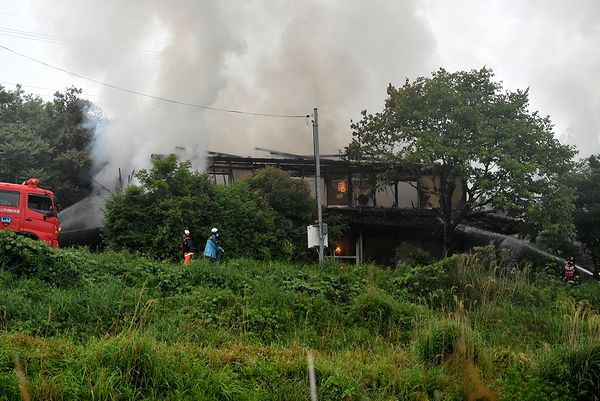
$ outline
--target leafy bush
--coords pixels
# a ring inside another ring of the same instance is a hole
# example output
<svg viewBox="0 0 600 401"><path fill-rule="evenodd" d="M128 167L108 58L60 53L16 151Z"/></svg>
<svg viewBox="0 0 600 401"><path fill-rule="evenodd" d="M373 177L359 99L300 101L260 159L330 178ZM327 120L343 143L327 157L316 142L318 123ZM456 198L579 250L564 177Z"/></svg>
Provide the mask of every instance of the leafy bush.
<svg viewBox="0 0 600 401"><path fill-rule="evenodd" d="M220 239L228 255L266 260L271 259L289 259L294 251L287 237L289 233L282 221L283 217L271 208L265 198L254 193L246 183L235 183L229 186L220 186L210 182L207 175L191 172L189 162L178 163L173 154L164 159L155 159L151 171L141 170L137 175L141 186L130 186L120 193L113 194L107 202L105 210L105 223L102 229L102 235L110 249L135 251L153 258L172 261L181 259L181 236L184 229L189 229L198 254L202 252L212 227L219 227Z"/></svg>
<svg viewBox="0 0 600 401"><path fill-rule="evenodd" d="M301 261L308 261L315 258L306 246L306 226L314 220L314 205L307 182L301 179L294 179L286 172L274 167L269 167L260 170L246 180L251 190L259 196L264 198L272 209L278 214L276 227L284 233L286 248L282 253L288 260Z"/></svg>
<svg viewBox="0 0 600 401"><path fill-rule="evenodd" d="M399 270L400 275L392 279L390 283L395 288L401 293L407 293L410 295L422 298L427 296L437 290L449 289L453 284L452 279L459 259L459 255L454 255L450 257L429 265L424 265L408 266Z"/></svg>
<svg viewBox="0 0 600 401"><path fill-rule="evenodd" d="M69 286L78 282L80 278L78 266L84 262L77 253L60 251L52 248L43 242L29 239L18 235L10 231L0 230L0 267L17 277L34 277L59 286Z"/></svg>
<svg viewBox="0 0 600 401"><path fill-rule="evenodd" d="M349 313L351 320L365 325L376 332L382 334L386 334L393 329L405 331L411 329L415 316L418 311L416 306L412 304L399 302L391 296L380 289L369 287L366 291L355 298L351 305Z"/></svg>
<svg viewBox="0 0 600 401"><path fill-rule="evenodd" d="M298 292L309 295L321 295L329 301L339 305L346 305L354 298L364 290L366 279L363 277L365 266L361 266L343 270L338 262L330 261L326 261L320 265L316 271L303 271L291 276L283 278L282 285L284 289Z"/></svg>

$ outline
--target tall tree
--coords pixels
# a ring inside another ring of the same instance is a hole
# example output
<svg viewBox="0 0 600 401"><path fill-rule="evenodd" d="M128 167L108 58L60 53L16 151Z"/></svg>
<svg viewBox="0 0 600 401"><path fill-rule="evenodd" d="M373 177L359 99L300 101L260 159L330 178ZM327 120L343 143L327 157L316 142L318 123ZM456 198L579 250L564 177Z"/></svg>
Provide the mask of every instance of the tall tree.
<svg viewBox="0 0 600 401"><path fill-rule="evenodd" d="M93 122L88 118L89 110L94 110L94 105L90 102L80 98L81 90L69 87L64 93L56 92L52 102L45 102L39 97L26 94L19 86L13 91L7 90L0 86L0 156L0 180L19 182L32 176L39 178L54 190L64 206L69 206L89 194L91 159L90 148L93 137Z"/></svg>
<svg viewBox="0 0 600 401"><path fill-rule="evenodd" d="M596 267L600 266L600 155L593 155L581 162L574 177L573 182L577 192L577 198L575 202L574 220L577 237L591 258Z"/></svg>
<svg viewBox="0 0 600 401"><path fill-rule="evenodd" d="M46 166L38 164L40 160L46 160L50 148L49 144L33 132L13 123L0 125L0 180L11 182L19 182L30 176L34 176L44 181L48 178Z"/></svg>
<svg viewBox="0 0 600 401"><path fill-rule="evenodd" d="M527 233L534 238L541 230L557 234L567 234L572 230L571 215L573 195L562 180L563 175L572 169L575 150L559 143L554 137L550 119L529 110L528 90L504 91L501 84L494 81L492 69L483 69L450 73L443 69L433 73L431 77L421 77L398 88L389 85L384 110L375 114L362 113L362 120L352 124L353 139L346 149L346 156L352 160L385 163L391 167L380 178L388 181L398 169L414 168L420 171L428 171L439 177L439 182L425 194L439 198L439 214L443 222L445 248L451 246L454 228L473 211L488 204L524 220ZM462 181L465 186L465 202L453 202L452 195L457 183Z"/></svg>
<svg viewBox="0 0 600 401"><path fill-rule="evenodd" d="M51 172L49 183L58 194L64 206L72 204L88 195L91 188L91 179L90 172L92 164L90 147L93 139L94 129L94 122L87 119L88 111L95 107L92 103L80 97L82 89L68 88L64 93L56 92L53 101L45 104L45 108L47 123L40 129L40 135L50 143L51 147L50 158L47 169Z"/></svg>

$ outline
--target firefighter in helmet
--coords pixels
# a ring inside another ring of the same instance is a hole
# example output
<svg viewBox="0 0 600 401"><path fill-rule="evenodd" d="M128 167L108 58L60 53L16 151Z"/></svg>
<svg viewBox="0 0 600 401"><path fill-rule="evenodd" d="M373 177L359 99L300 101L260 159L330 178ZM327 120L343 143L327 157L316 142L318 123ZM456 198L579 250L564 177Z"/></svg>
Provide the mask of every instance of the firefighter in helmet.
<svg viewBox="0 0 600 401"><path fill-rule="evenodd" d="M562 281L565 283L572 283L576 284L577 283L579 278L576 265L575 266L574 258L570 257L567 261L563 268L562 276Z"/></svg>
<svg viewBox="0 0 600 401"><path fill-rule="evenodd" d="M185 265L189 265L193 256L194 256L194 250L193 243L190 236L190 231L186 229L185 228L183 236L182 245L181 245L183 253L184 259L184 263Z"/></svg>
<svg viewBox="0 0 600 401"><path fill-rule="evenodd" d="M206 243L204 251L204 256L206 256L211 262L215 262L217 258L217 253L219 252L224 253L224 249L220 245L218 238L218 228L211 228L211 234Z"/></svg>

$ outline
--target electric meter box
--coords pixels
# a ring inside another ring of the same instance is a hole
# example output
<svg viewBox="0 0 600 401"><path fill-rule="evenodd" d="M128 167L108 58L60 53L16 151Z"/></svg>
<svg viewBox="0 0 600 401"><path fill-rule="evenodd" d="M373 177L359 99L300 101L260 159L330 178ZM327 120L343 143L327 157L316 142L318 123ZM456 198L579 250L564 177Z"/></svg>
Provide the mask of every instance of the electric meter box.
<svg viewBox="0 0 600 401"><path fill-rule="evenodd" d="M319 225L311 225L307 227L308 248L319 247ZM328 247L328 235L327 224L323 222L323 239L324 247Z"/></svg>

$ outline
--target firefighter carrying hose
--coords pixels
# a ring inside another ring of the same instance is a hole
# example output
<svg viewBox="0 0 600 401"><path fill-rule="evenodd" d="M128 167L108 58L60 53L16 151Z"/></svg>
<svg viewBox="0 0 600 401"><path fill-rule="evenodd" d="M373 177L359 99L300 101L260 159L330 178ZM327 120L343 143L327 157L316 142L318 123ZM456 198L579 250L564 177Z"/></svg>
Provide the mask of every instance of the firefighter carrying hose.
<svg viewBox="0 0 600 401"><path fill-rule="evenodd" d="M562 273L562 282L565 283L578 284L579 280L579 277L576 265L575 265L573 257L570 257L565 265L564 265Z"/></svg>
<svg viewBox="0 0 600 401"><path fill-rule="evenodd" d="M184 259L184 263L185 265L189 265L193 256L194 256L194 250L193 243L191 239L189 230L185 229L187 230L184 230L183 241L181 246L182 248Z"/></svg>

